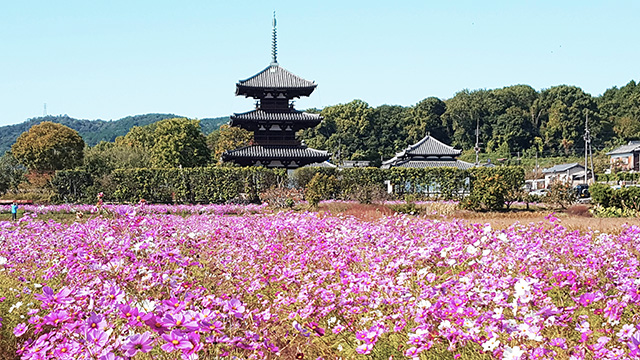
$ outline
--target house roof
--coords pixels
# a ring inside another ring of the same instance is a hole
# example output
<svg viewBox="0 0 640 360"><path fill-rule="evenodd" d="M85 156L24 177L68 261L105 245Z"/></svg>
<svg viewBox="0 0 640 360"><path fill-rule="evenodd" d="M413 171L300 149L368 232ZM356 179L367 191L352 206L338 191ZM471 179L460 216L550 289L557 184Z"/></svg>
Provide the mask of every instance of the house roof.
<svg viewBox="0 0 640 360"><path fill-rule="evenodd" d="M562 164L556 165L550 168L547 168L543 169L542 173L546 174L547 173L553 173L564 172L569 170L575 167L580 167L578 168L584 169L584 166L583 166L578 163L571 163L569 164Z"/></svg>
<svg viewBox="0 0 640 360"><path fill-rule="evenodd" d="M629 153L640 151L640 141L630 141L627 145L623 145L605 154L609 155L613 155Z"/></svg>
<svg viewBox="0 0 640 360"><path fill-rule="evenodd" d="M260 93L255 90L271 89L290 90L295 90L293 93L294 96L309 96L313 91L317 85L315 82L304 79L292 73L275 63L270 65L266 68L255 75L247 79L239 81L236 86L236 95L242 95L255 97Z"/></svg>

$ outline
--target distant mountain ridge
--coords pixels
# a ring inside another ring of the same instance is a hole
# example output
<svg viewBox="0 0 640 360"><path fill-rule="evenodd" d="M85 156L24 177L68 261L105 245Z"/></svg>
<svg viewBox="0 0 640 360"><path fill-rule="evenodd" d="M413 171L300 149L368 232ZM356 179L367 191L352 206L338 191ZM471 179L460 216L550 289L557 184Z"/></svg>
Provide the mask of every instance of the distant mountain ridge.
<svg viewBox="0 0 640 360"><path fill-rule="evenodd" d="M117 136L125 136L133 126L143 126L169 118L182 117L182 116L171 114L146 114L142 115L129 116L118 120L104 121L106 120L94 120L78 119L72 118L66 115L38 117L29 119L21 124L9 125L0 127L0 155L11 148L19 135L28 130L34 125L38 124L44 121L49 121L67 126L77 131L84 140L89 146L93 146L102 141L113 142ZM220 117L216 118L210 118L200 119L200 123L203 133L207 135L229 121L229 117Z"/></svg>

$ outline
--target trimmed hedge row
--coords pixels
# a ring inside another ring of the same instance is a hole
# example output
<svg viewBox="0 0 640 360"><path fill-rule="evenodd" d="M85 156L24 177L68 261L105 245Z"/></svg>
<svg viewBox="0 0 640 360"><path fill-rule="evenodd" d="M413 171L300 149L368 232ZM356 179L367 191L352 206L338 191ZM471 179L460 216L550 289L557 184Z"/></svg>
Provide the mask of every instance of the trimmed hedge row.
<svg viewBox="0 0 640 360"><path fill-rule="evenodd" d="M59 201L95 203L97 192L105 192L105 201L128 202L137 202L141 199L154 203L222 203L232 201L258 201L260 193L274 186L290 186L305 189L317 173L334 182L331 198L368 202L372 200L372 194L381 194L386 192L385 182L390 182L394 187L394 193L398 198L408 194L417 194L430 197L451 200L461 200L468 194L471 200L469 209L496 209L514 200L517 192L524 183L524 170L518 167L474 168L466 170L451 168L394 168L390 169L368 168L354 168L339 170L335 168L303 168L296 170L290 185L286 170L255 167L209 167L203 168L168 169L121 169L113 171L107 178L93 178L89 172L78 170L57 172L52 182Z"/></svg>
<svg viewBox="0 0 640 360"><path fill-rule="evenodd" d="M65 171L57 171L52 183L59 201L95 203L98 192L104 192L106 201L135 203L143 199L151 203L223 203L231 201L246 202L257 201L259 193L273 186L281 186L287 183L287 174L285 170L278 170L255 167L239 168L215 167L205 168L159 169L116 169L106 179L96 179L87 182L88 172L79 170ZM99 181L103 187L95 185Z"/></svg>
<svg viewBox="0 0 640 360"><path fill-rule="evenodd" d="M633 172L617 172L619 173L605 174L596 174L596 179L601 182L620 181L632 181L636 182L640 180L640 173L636 172L632 173Z"/></svg>
<svg viewBox="0 0 640 360"><path fill-rule="evenodd" d="M640 187L635 187L635 186L617 189L613 189L609 185L601 184L595 184L590 187L591 198L593 202L605 208L629 209L637 211L640 211Z"/></svg>

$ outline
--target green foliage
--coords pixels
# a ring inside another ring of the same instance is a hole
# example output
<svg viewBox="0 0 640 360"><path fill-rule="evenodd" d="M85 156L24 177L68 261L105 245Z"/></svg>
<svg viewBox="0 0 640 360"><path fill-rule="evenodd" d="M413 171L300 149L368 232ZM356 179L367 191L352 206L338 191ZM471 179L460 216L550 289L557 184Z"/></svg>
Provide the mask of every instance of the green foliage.
<svg viewBox="0 0 640 360"><path fill-rule="evenodd" d="M77 203L81 202L86 203L94 202L97 191L90 191L94 183L93 178L90 172L82 170L66 170L64 171L57 171L51 180L51 184L55 192L57 202L73 203Z"/></svg>
<svg viewBox="0 0 640 360"><path fill-rule="evenodd" d="M544 201L549 204L556 205L564 209L576 201L576 195L572 188L570 184L563 182L559 181L555 181L550 185L548 193L544 197Z"/></svg>
<svg viewBox="0 0 640 360"><path fill-rule="evenodd" d="M232 127L227 124L224 124L217 130L208 135L206 139L207 145L211 151L212 162L216 163L220 161L223 153L226 151L231 150L250 145L254 139L253 133L238 127Z"/></svg>
<svg viewBox="0 0 640 360"><path fill-rule="evenodd" d="M154 144L151 148L152 162L156 167L191 167L204 166L209 162L210 156L210 151L206 144L206 138L201 132L198 120L191 120L184 118L165 119L155 124L155 128L152 135Z"/></svg>
<svg viewBox="0 0 640 360"><path fill-rule="evenodd" d="M12 154L18 161L29 169L42 172L59 170L72 168L81 164L83 157L84 142L77 132L63 125L50 122L43 122L30 128L28 131L20 135L12 147Z"/></svg>
<svg viewBox="0 0 640 360"><path fill-rule="evenodd" d="M439 167L435 168L390 168L386 177L393 184L395 194L402 196L407 193L412 194L423 194L428 197L437 198L448 200L455 199L460 200L469 188L468 179L470 175L468 170L464 170L455 168Z"/></svg>
<svg viewBox="0 0 640 360"><path fill-rule="evenodd" d="M503 209L506 203L514 202L519 194L519 190L524 183L524 169L517 167L498 167L496 168L475 168L471 169L471 190L469 196L465 197L461 203L461 207L472 210L486 210L493 211Z"/></svg>
<svg viewBox="0 0 640 360"><path fill-rule="evenodd" d="M25 168L21 165L19 163L11 153L8 151L5 155L0 158L0 193L5 193L8 191L17 189L19 184L24 180Z"/></svg>
<svg viewBox="0 0 640 360"><path fill-rule="evenodd" d="M142 199L152 203L223 203L233 201L258 201L260 193L274 186L282 186L286 180L286 171L254 167L239 168L233 167L207 167L205 168L158 169L117 169L112 174L112 181L114 185L114 193L111 195L115 201L135 203Z"/></svg>
<svg viewBox="0 0 640 360"><path fill-rule="evenodd" d="M596 217L604 218L623 217L633 217L635 218L640 217L640 211L634 209L628 208L609 207L605 207L601 205L597 205L591 209L591 213Z"/></svg>
<svg viewBox="0 0 640 360"><path fill-rule="evenodd" d="M610 206L610 202L613 195L613 190L610 186L603 184L596 183L590 186L589 189L591 196L592 202L606 208Z"/></svg>
<svg viewBox="0 0 640 360"><path fill-rule="evenodd" d="M293 186L297 188L304 189L314 176L319 173L330 176L337 176L339 169L332 167L303 167L296 169L293 173Z"/></svg>
<svg viewBox="0 0 640 360"><path fill-rule="evenodd" d="M338 181L335 176L316 173L306 186L304 196L311 206L317 207L321 200L335 199L338 188Z"/></svg>
<svg viewBox="0 0 640 360"><path fill-rule="evenodd" d="M139 168L143 168L147 166L151 163L151 155L150 150L140 146L130 146L123 138L119 138L115 143L107 142L101 142L93 147L85 148L85 154L83 168L95 176L101 176L109 174L116 169Z"/></svg>
<svg viewBox="0 0 640 360"><path fill-rule="evenodd" d="M621 189L613 189L607 185L601 184L594 184L590 189L593 202L604 208L615 208L625 210L640 211L640 187L633 186L620 188Z"/></svg>

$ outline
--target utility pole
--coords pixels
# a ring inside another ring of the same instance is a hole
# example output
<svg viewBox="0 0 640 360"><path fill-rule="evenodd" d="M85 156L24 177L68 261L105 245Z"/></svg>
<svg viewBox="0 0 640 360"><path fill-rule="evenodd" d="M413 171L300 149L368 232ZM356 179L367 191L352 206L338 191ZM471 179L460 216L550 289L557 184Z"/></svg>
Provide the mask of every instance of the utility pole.
<svg viewBox="0 0 640 360"><path fill-rule="evenodd" d="M588 127L588 113L586 114L585 123L585 131L584 135L585 147L585 164L584 168L585 174L585 184L589 184L589 170L588 157L591 140L590 133Z"/></svg>
<svg viewBox="0 0 640 360"><path fill-rule="evenodd" d="M476 157L475 162L475 166L478 167L479 165L479 153L480 149L479 144L479 118L477 118L476 121L476 134L475 151Z"/></svg>

